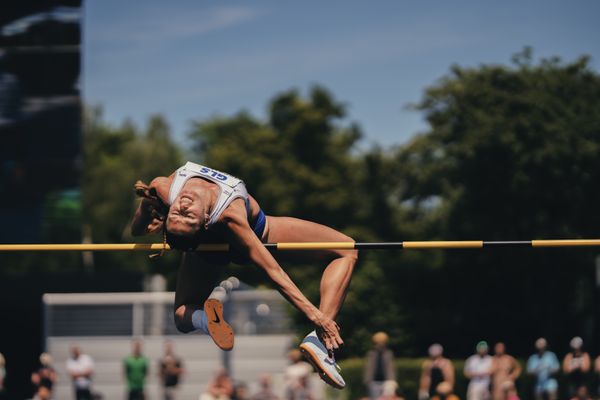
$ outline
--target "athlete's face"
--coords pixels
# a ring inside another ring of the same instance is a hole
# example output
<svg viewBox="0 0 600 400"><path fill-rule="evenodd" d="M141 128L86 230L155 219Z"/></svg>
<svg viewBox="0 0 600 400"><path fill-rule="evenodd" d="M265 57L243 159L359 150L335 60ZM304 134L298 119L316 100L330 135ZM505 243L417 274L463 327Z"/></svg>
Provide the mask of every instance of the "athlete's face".
<svg viewBox="0 0 600 400"><path fill-rule="evenodd" d="M206 219L206 209L204 205L197 194L192 191L182 191L170 207L167 219L167 226L169 232L180 235L191 235L199 231L205 223Z"/></svg>

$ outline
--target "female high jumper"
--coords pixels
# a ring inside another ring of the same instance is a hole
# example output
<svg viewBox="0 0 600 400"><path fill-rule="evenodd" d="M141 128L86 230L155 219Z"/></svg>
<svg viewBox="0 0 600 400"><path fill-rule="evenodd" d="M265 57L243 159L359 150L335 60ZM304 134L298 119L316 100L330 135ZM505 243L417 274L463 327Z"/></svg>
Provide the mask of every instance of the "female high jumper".
<svg viewBox="0 0 600 400"><path fill-rule="evenodd" d="M314 260L327 260L320 284L320 304L318 308L304 296L263 243L288 242L353 242L351 238L329 227L297 218L266 216L255 199L249 195L243 181L226 173L188 161L168 177L156 177L148 186L139 181L136 185L136 192L142 199L133 219L131 229L133 235L161 233L170 247L184 252L178 275L175 302L175 320L177 328L184 333L199 330L209 334L220 349L229 350L233 347L233 331L223 318L221 302L210 296L216 268L202 268L201 264L207 259L214 264L214 255L193 251L201 243L229 243L232 250L226 255L231 261L242 264L251 262L263 269L285 298L315 324L315 329L303 339L300 348L319 373L322 379L332 386L341 389L345 384L334 358L333 351L343 344L335 319L343 303L358 255L356 250L326 250L310 253Z"/></svg>

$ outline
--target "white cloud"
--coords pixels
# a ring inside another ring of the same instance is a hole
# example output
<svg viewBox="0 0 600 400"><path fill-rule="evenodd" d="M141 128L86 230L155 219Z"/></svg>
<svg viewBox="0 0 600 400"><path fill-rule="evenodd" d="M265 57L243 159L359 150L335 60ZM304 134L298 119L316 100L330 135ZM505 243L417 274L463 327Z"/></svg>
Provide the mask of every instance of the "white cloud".
<svg viewBox="0 0 600 400"><path fill-rule="evenodd" d="M256 19L263 13L257 9L241 6L225 6L209 9L170 8L158 11L153 9L147 10L143 16L139 16L132 20L122 16L116 18L111 22L110 26L96 27L90 36L90 41L109 44L115 42L124 47L133 46L148 46L148 41L153 41L153 45L162 44L177 40L201 36L213 32L228 29Z"/></svg>

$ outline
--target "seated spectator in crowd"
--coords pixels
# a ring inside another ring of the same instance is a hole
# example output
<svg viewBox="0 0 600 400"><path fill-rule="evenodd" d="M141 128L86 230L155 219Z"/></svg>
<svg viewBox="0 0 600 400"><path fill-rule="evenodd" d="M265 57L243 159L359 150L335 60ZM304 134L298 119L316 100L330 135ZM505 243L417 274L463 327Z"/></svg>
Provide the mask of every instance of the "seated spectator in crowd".
<svg viewBox="0 0 600 400"><path fill-rule="evenodd" d="M36 391L32 400L51 400L52 398L51 392L49 388L45 386L37 386Z"/></svg>
<svg viewBox="0 0 600 400"><path fill-rule="evenodd" d="M436 392L431 398L431 400L459 400L459 397L453 393L453 386L448 382L445 381L440 383L436 386Z"/></svg>
<svg viewBox="0 0 600 400"><path fill-rule="evenodd" d="M572 400L592 400L591 396L589 394L587 386L583 385L576 389L575 394L571 399Z"/></svg>
<svg viewBox="0 0 600 400"><path fill-rule="evenodd" d="M91 400L92 398L91 388L92 382L92 378L94 371L94 362L90 356L81 352L81 348L77 345L73 345L71 348L71 356L66 363L66 369L73 382L74 391L76 400Z"/></svg>
<svg viewBox="0 0 600 400"><path fill-rule="evenodd" d="M260 387L259 391L252 396L252 400L279 400L279 397L272 391L271 386L271 379L270 375L266 374L262 374L260 377Z"/></svg>
<svg viewBox="0 0 600 400"><path fill-rule="evenodd" d="M0 353L0 400L4 398L5 389L4 391L4 381L6 374L5 363L5 359L2 353Z"/></svg>
<svg viewBox="0 0 600 400"><path fill-rule="evenodd" d="M512 382L514 388L514 383L521 373L522 369L520 365L515 358L510 355L506 354L505 344L499 341L495 346L492 367L492 396L493 400L500 400L505 399L504 388L505 383Z"/></svg>
<svg viewBox="0 0 600 400"><path fill-rule="evenodd" d="M502 396L501 400L520 400L516 388L515 383L516 382L508 380L501 384Z"/></svg>
<svg viewBox="0 0 600 400"><path fill-rule="evenodd" d="M299 385L293 393L294 397L290 399L297 400L315 400L312 392L312 388L310 384L310 375L307 375L300 378L298 382Z"/></svg>
<svg viewBox="0 0 600 400"><path fill-rule="evenodd" d="M366 362L364 372L364 382L367 386L370 399L376 399L382 395L384 382L389 381L395 381L395 377L394 356L391 350L387 348L389 338L387 334L383 332L377 332L372 336L373 348L367 354Z"/></svg>
<svg viewBox="0 0 600 400"><path fill-rule="evenodd" d="M600 354L595 360L594 366L595 386L596 392L596 396L600 398Z"/></svg>
<svg viewBox="0 0 600 400"><path fill-rule="evenodd" d="M54 385L57 380L57 375L53 367L53 361L51 355L47 353L42 353L39 358L40 363L40 367L36 371L32 373L31 378L32 383L36 389L40 386L47 387L51 394Z"/></svg>
<svg viewBox="0 0 600 400"><path fill-rule="evenodd" d="M291 364L287 366L284 372L284 380L286 388L285 398L288 400L307 400L312 399L311 391L309 385L309 379L313 369L311 365L304 361L303 361L301 352L297 349L293 349L287 354Z"/></svg>
<svg viewBox="0 0 600 400"><path fill-rule="evenodd" d="M234 388L231 380L226 370L222 368L216 372L215 376L209 384L206 392L200 396L199 400L229 400L233 394Z"/></svg>
<svg viewBox="0 0 600 400"><path fill-rule="evenodd" d="M564 358L562 368L567 378L568 390L568 397L576 397L576 393L580 387L587 384L587 375L591 367L591 360L589 354L583 351L583 341L581 337L574 337L570 342L571 351Z"/></svg>
<svg viewBox="0 0 600 400"><path fill-rule="evenodd" d="M175 400L177 388L184 371L181 359L175 355L173 348L173 344L171 341L167 340L164 345L164 354L159 363L159 376L163 389L163 400Z"/></svg>
<svg viewBox="0 0 600 400"><path fill-rule="evenodd" d="M126 357L123 362L125 381L126 379L129 400L145 400L145 383L149 368L149 361L142 353L142 343L138 340L134 340L132 343L132 354Z"/></svg>
<svg viewBox="0 0 600 400"><path fill-rule="evenodd" d="M492 369L492 358L488 353L488 344L484 341L480 341L476 346L476 354L469 357L466 361L464 369L464 375L470 380L467 391L467 400L488 400L490 397L489 387L490 388Z"/></svg>
<svg viewBox="0 0 600 400"><path fill-rule="evenodd" d="M231 396L231 400L249 400L249 397L248 388L245 382L238 382L234 387L233 395Z"/></svg>
<svg viewBox="0 0 600 400"><path fill-rule="evenodd" d="M430 346L428 350L429 357L430 358L423 363L419 387L419 399L424 400L432 397L436 394L437 388L440 383L445 382L449 384L452 392L455 382L455 372L454 367L451 361L443 356L443 348L440 344L436 343Z"/></svg>
<svg viewBox="0 0 600 400"><path fill-rule="evenodd" d="M397 382L393 380L388 380L383 383L382 394L375 400L405 400L397 394L398 386Z"/></svg>
<svg viewBox="0 0 600 400"><path fill-rule="evenodd" d="M527 364L527 373L531 375L535 376L534 393L536 400L543 400L546 395L549 400L557 400L558 384L556 380L553 376L559 371L560 367L559 361L554 353L547 350L547 342L545 338L538 338L535 343L537 353L529 357Z"/></svg>

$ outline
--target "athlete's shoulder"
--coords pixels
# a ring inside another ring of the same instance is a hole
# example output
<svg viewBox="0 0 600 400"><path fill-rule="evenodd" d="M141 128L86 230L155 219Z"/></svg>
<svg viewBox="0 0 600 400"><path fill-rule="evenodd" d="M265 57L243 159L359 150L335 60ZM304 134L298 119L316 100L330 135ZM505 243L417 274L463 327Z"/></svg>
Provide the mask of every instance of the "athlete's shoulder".
<svg viewBox="0 0 600 400"><path fill-rule="evenodd" d="M219 218L219 222L222 222L228 224L238 224L247 225L247 221L248 215L245 200L242 198L237 198L231 202L228 206L222 213Z"/></svg>

